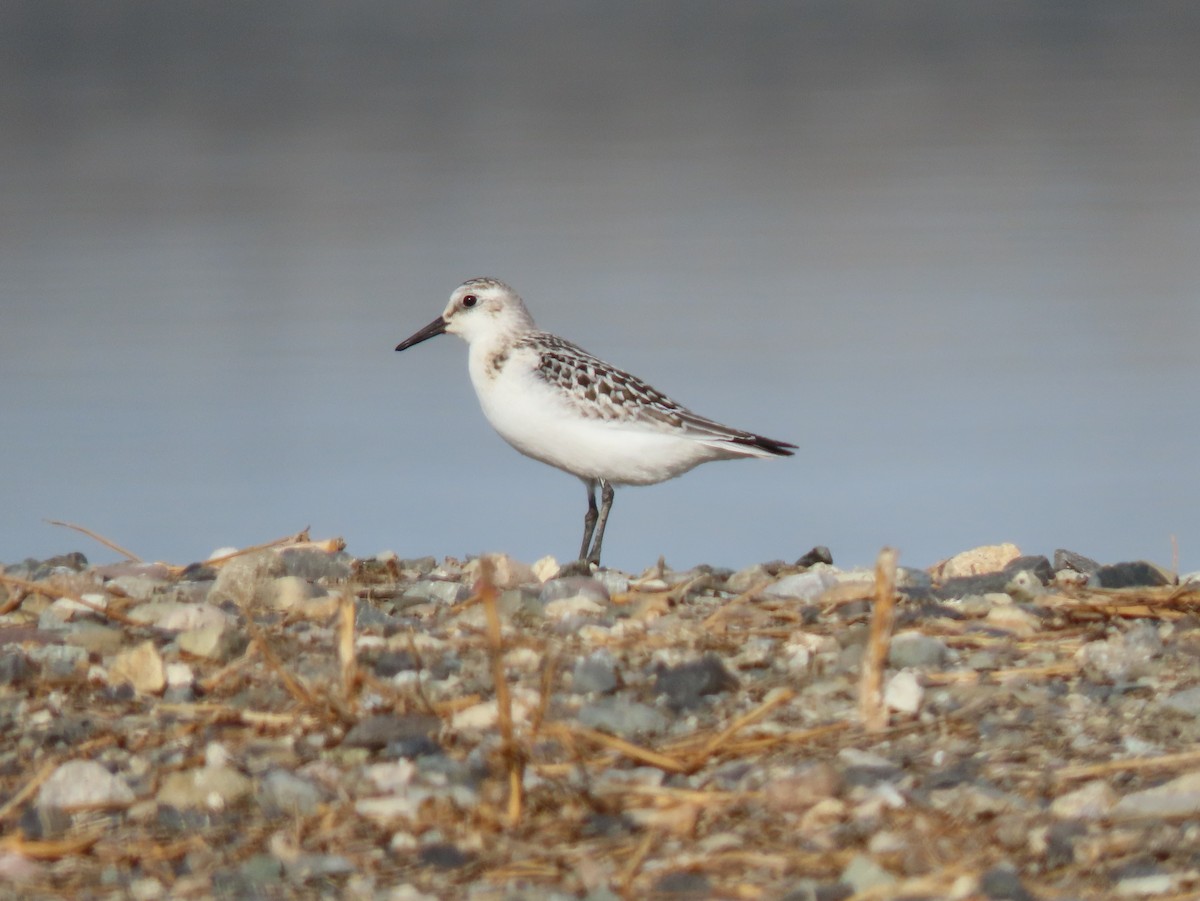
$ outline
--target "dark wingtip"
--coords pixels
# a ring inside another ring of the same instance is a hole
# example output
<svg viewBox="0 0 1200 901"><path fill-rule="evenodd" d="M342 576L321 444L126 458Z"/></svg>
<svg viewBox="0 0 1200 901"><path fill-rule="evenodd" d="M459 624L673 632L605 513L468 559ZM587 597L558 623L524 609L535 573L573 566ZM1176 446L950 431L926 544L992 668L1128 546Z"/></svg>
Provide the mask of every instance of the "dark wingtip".
<svg viewBox="0 0 1200 901"><path fill-rule="evenodd" d="M793 444L768 438L759 435L749 434L744 438L737 439L737 443L743 444L761 449L778 456L792 456L798 446Z"/></svg>

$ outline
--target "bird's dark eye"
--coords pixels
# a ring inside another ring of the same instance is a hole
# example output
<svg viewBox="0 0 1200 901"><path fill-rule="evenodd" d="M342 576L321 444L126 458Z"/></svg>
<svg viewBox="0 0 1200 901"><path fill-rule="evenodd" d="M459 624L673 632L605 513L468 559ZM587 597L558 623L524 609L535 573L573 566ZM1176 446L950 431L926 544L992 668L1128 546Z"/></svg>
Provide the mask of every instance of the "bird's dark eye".
<svg viewBox="0 0 1200 901"><path fill-rule="evenodd" d="M462 300L462 305L467 308L474 307L478 300L477 296L473 294L467 294Z"/></svg>

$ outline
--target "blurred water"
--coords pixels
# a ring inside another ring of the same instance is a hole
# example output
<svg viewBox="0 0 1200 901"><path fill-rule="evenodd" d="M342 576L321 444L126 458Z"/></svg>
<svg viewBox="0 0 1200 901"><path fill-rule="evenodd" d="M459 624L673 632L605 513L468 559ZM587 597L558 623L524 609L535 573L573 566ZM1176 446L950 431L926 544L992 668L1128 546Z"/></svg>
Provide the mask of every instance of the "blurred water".
<svg viewBox="0 0 1200 901"><path fill-rule="evenodd" d="M447 337L398 356L391 347L441 311L450 290L467 276L495 274L521 290L540 324L641 375L701 413L802 445L796 459L706 466L673 483L617 493L605 561L638 570L663 552L672 564L740 565L829 544L839 564L869 563L885 543L919 566L974 544L1011 539L1033 554L1064 546L1107 560L1147 557L1169 564L1175 535L1183 570L1200 567L1196 466L1200 240L1200 65L1191 43L1200 15L1190 4L1010 4L988 9L950 4L600 4L294 3L38 3L0 6L0 360L1 410L0 561L81 548L102 560L109 552L42 522L55 517L86 524L149 558L188 562L223 544L251 544L301 529L348 538L352 553L463 554L501 548L527 560L577 549L585 496L578 481L518 456L489 431L468 385L465 346Z"/></svg>

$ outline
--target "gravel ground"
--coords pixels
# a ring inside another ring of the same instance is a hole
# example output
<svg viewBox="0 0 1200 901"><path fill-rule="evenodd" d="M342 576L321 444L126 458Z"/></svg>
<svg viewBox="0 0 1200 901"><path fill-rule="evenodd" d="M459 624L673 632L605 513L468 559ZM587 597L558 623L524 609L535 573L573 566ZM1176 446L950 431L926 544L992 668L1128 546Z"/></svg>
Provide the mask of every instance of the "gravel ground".
<svg viewBox="0 0 1200 901"><path fill-rule="evenodd" d="M713 568L572 574L551 561L353 558L334 542L293 541L183 568L138 561L91 567L81 553L6 566L0 576L0 896L28 898L125 898L577 899L985 899L1200 898L1200 585L1145 562L1103 566L1078 555L1024 556L1010 545L974 549L927 571L899 570L893 627L872 634L876 573L835 568L822 548L794 563L774 562L735 572ZM864 659L876 652L884 663L877 687L863 680ZM868 730L862 705L875 701L883 721Z"/></svg>

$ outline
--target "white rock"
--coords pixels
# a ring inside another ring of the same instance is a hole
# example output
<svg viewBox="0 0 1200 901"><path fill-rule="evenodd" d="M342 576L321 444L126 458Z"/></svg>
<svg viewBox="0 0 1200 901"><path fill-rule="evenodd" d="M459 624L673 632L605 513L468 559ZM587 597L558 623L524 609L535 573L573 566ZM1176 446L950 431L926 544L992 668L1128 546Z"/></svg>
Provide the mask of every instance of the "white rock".
<svg viewBox="0 0 1200 901"><path fill-rule="evenodd" d="M166 686L166 675L163 661L153 641L145 641L116 655L108 670L109 683L116 686L125 683L131 684L136 692L143 694L160 694Z"/></svg>
<svg viewBox="0 0 1200 901"><path fill-rule="evenodd" d="M85 806L122 805L132 803L135 799L134 793L122 778L111 773L98 762L84 760L73 760L60 765L41 786L37 796L37 806L41 808L59 808L68 809Z"/></svg>
<svg viewBox="0 0 1200 901"><path fill-rule="evenodd" d="M1001 544L977 547L957 554L932 568L933 575L941 580L972 576L1000 571L1009 563L1021 555L1019 548L1010 542Z"/></svg>
<svg viewBox="0 0 1200 901"><path fill-rule="evenodd" d="M1097 820L1106 817L1118 800L1118 795L1105 780L1093 780L1073 791L1055 798L1050 807L1051 814L1061 819Z"/></svg>
<svg viewBox="0 0 1200 901"><path fill-rule="evenodd" d="M494 728L497 724L499 716L497 702L493 699L464 709L455 713L452 719L452 725L454 729L467 731L474 730L482 731ZM538 702L537 693L513 690L511 701L511 713L514 723L522 723L526 721L530 712Z"/></svg>
<svg viewBox="0 0 1200 901"><path fill-rule="evenodd" d="M904 669L892 676L887 682L884 693L884 703L890 709L901 713L914 714L918 712L923 700L924 690L916 670Z"/></svg>
<svg viewBox="0 0 1200 901"><path fill-rule="evenodd" d="M809 601L814 601L837 584L837 577L828 572L817 570L809 571L786 576L764 589L763 595L775 597L794 598Z"/></svg>
<svg viewBox="0 0 1200 901"><path fill-rule="evenodd" d="M179 632L215 625L223 626L232 622L231 618L220 608L207 603L193 604L186 604L173 601L149 602L141 605L128 612L129 617L136 622L157 627L164 630Z"/></svg>
<svg viewBox="0 0 1200 901"><path fill-rule="evenodd" d="M537 581L543 583L557 576L561 567L553 556L545 556L534 563L531 568L533 574Z"/></svg>
<svg viewBox="0 0 1200 901"><path fill-rule="evenodd" d="M607 607L593 599L580 595L553 601L545 605L543 612L547 619L559 620L574 616L602 616L608 612Z"/></svg>
<svg viewBox="0 0 1200 901"><path fill-rule="evenodd" d="M1118 801L1111 811L1111 818L1115 820L1129 820L1146 818L1157 819L1193 817L1200 815L1200 771L1193 771L1158 786L1126 795Z"/></svg>
<svg viewBox="0 0 1200 901"><path fill-rule="evenodd" d="M185 663L177 662L172 662L165 665L165 675L167 686L173 688L178 688L190 686L194 683L195 679L194 673L191 667Z"/></svg>

